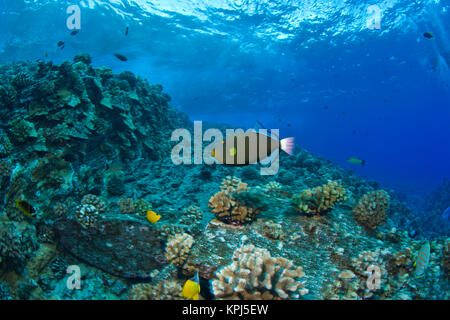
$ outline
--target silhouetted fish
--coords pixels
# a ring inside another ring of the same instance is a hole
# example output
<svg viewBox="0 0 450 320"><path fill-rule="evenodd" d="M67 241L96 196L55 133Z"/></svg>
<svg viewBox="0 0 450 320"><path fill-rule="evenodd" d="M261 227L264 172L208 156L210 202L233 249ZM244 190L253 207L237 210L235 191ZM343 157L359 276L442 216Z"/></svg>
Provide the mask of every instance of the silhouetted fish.
<svg viewBox="0 0 450 320"><path fill-rule="evenodd" d="M79 30L73 30L70 34L73 36L79 33Z"/></svg>
<svg viewBox="0 0 450 320"><path fill-rule="evenodd" d="M430 39L434 37L433 34L430 33L430 32L426 32L422 35L425 37L429 39Z"/></svg>
<svg viewBox="0 0 450 320"><path fill-rule="evenodd" d="M65 43L63 41L59 41L57 44L57 45L61 50L64 49Z"/></svg>
<svg viewBox="0 0 450 320"><path fill-rule="evenodd" d="M126 61L128 60L127 57L123 56L125 55L115 53L114 56L120 60L122 61Z"/></svg>
<svg viewBox="0 0 450 320"><path fill-rule="evenodd" d="M128 26L126 27L125 36L127 36L129 32L129 27Z"/></svg>

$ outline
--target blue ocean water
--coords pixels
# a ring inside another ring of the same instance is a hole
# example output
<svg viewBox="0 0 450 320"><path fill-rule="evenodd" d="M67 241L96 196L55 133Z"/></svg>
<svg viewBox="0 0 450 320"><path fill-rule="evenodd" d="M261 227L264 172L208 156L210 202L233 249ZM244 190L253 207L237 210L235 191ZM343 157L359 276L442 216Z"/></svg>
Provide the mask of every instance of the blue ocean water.
<svg viewBox="0 0 450 320"><path fill-rule="evenodd" d="M431 239L436 236L448 237L449 221L441 218L450 196L450 2L441 0L320 1L250 0L109 0L64 1L60 0L0 0L0 65L16 61L49 61L59 64L82 52L91 55L93 67L109 66L115 75L127 70L162 86L171 98L170 105L186 113L190 119L231 125L240 128L252 128L259 122L267 128L279 129L281 137L295 137L297 145L315 155L353 172L367 180L379 182L379 189L394 190L413 212L415 218L395 216L395 222L403 225L413 239L420 230L420 237ZM73 35L66 25L69 14L65 11L72 4L81 8L81 30ZM364 165L348 163L351 156L365 161ZM122 61L113 54L123 54L128 60ZM380 28L367 25L376 19ZM414 243L414 251L418 251L422 244ZM439 252L448 254L440 243ZM117 199L112 197L110 203L117 204ZM431 298L444 298L444 293ZM154 203L165 203L158 198ZM435 258L434 265L442 263ZM58 45L62 40L64 48Z"/></svg>
<svg viewBox="0 0 450 320"><path fill-rule="evenodd" d="M380 29L368 29L366 21L372 16L365 11L372 3L356 1L148 1L19 1L1 0L0 62L22 59L39 59L46 53L55 62L63 61L82 51L92 54L94 65L109 65L116 71L129 70L162 84L173 100L173 105L188 113L193 120L224 122L241 127L252 127L257 119L267 127L280 128L282 136L295 135L298 144L310 151L387 186L418 194L428 192L442 183L443 178L450 176L450 130L449 65L450 61L449 24L449 4L444 1L382 1L378 3L381 14ZM81 33L71 38L65 24L67 17L64 7L77 2L82 9ZM364 167L352 166L345 161L352 156L367 160ZM119 51L129 58L128 63L122 63L111 55ZM62 39L66 41L66 49L60 50L55 44ZM432 33L435 37L429 40L423 36L424 31ZM129 36L123 35L128 25Z"/></svg>

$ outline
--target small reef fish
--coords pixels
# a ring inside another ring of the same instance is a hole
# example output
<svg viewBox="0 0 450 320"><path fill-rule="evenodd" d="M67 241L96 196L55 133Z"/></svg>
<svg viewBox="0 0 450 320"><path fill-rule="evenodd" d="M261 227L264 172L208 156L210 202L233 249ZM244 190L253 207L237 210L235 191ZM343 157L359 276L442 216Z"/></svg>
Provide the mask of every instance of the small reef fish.
<svg viewBox="0 0 450 320"><path fill-rule="evenodd" d="M429 32L425 32L423 35L424 37L430 39L434 37L433 34L432 34Z"/></svg>
<svg viewBox="0 0 450 320"><path fill-rule="evenodd" d="M64 49L65 43L63 41L59 41L57 44L57 45L61 50Z"/></svg>
<svg viewBox="0 0 450 320"><path fill-rule="evenodd" d="M121 54L115 53L114 56L120 60L122 61L126 61L128 60L126 56L125 58L125 56Z"/></svg>
<svg viewBox="0 0 450 320"><path fill-rule="evenodd" d="M125 36L127 36L129 32L129 27L128 26L126 27Z"/></svg>
<svg viewBox="0 0 450 320"><path fill-rule="evenodd" d="M266 158L280 149L291 155L293 154L294 144L294 138L291 137L280 140L277 138L254 131L233 135L218 143L212 151L211 156L218 160L222 164L234 166L242 166L254 164ZM262 143L266 142L267 147L265 155L261 158L257 149L260 144L260 140ZM250 143L254 142L257 146L250 150ZM244 143L241 148L238 148L238 141L243 141ZM237 163L240 158L242 163Z"/></svg>
<svg viewBox="0 0 450 320"><path fill-rule="evenodd" d="M444 220L449 220L450 216L450 207L449 207L443 212L442 217Z"/></svg>
<svg viewBox="0 0 450 320"><path fill-rule="evenodd" d="M358 158L354 157L351 157L346 161L352 164L359 165L365 165L365 160L362 160Z"/></svg>
<svg viewBox="0 0 450 320"><path fill-rule="evenodd" d="M186 281L183 287L181 294L182 297L189 299L195 300L199 300L200 287L198 271L197 271L194 277Z"/></svg>
<svg viewBox="0 0 450 320"><path fill-rule="evenodd" d="M70 34L73 36L79 33L79 30L73 30Z"/></svg>
<svg viewBox="0 0 450 320"><path fill-rule="evenodd" d="M149 222L153 224L154 224L160 220L161 216L157 214L153 211L147 211L147 213L146 217Z"/></svg>
<svg viewBox="0 0 450 320"><path fill-rule="evenodd" d="M19 210L27 216L31 218L36 218L36 211L31 204L30 205L27 201L23 200L16 199L15 202L15 204Z"/></svg>
<svg viewBox="0 0 450 320"><path fill-rule="evenodd" d="M418 255L414 264L415 268L414 272L413 272L415 277L418 278L423 276L427 267L429 263L430 257L430 244L428 241L419 251Z"/></svg>

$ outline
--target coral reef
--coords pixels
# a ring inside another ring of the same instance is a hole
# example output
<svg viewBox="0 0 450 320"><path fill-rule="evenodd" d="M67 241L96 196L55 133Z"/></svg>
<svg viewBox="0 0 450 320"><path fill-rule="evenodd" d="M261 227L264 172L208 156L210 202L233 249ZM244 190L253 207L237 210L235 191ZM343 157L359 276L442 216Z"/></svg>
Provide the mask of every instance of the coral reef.
<svg viewBox="0 0 450 320"><path fill-rule="evenodd" d="M346 190L336 181L330 181L325 185L303 191L300 195L293 196L293 204L296 210L302 213L311 215L322 214L329 212L337 203L347 200L346 194Z"/></svg>
<svg viewBox="0 0 450 320"><path fill-rule="evenodd" d="M19 266L24 264L26 260L30 258L38 246L37 241L34 236L36 232L34 227L27 225L21 225L11 222L0 223L0 264L5 263L11 267Z"/></svg>
<svg viewBox="0 0 450 320"><path fill-rule="evenodd" d="M99 213L96 207L92 205L88 204L81 204L83 205L79 205L76 209L76 213L75 213L77 220L82 227L85 228L93 227L97 221Z"/></svg>
<svg viewBox="0 0 450 320"><path fill-rule="evenodd" d="M92 194L88 194L83 197L81 203L83 206L87 206L89 205L95 207L95 208L99 214L105 211L106 210L106 206L104 202L98 197Z"/></svg>
<svg viewBox="0 0 450 320"><path fill-rule="evenodd" d="M132 300L182 300L181 294L182 288L181 284L177 281L173 280L163 280L154 285L147 283L142 283L134 285L131 289L129 293L129 299Z"/></svg>
<svg viewBox="0 0 450 320"><path fill-rule="evenodd" d="M353 210L355 220L363 226L369 230L373 230L382 225L386 223L386 210L388 207L390 198L386 191L382 190L378 190L366 194L360 199L357 205Z"/></svg>
<svg viewBox="0 0 450 320"><path fill-rule="evenodd" d="M185 233L183 234L177 234L168 239L165 255L167 260L173 265L178 267L182 267L187 260L192 246L194 242L193 237Z"/></svg>
<svg viewBox="0 0 450 320"><path fill-rule="evenodd" d="M109 67L94 67L88 54L79 54L70 62L54 63L50 61L16 62L0 66L0 299L179 299L183 282L198 271L204 299L324 299L449 299L449 241L442 213L448 205L449 180L427 199L425 216L412 211L393 190L381 191L376 181L368 181L298 147L292 157L280 152L280 172L274 176L260 176L255 165L246 167L175 165L170 161L171 133L176 128L194 129L188 117L169 106L169 98L159 85L150 85L148 81L127 71L115 75ZM421 247L429 240L431 248L430 263L421 279L414 278L414 262ZM82 271L83 289L70 291L66 288L67 265L79 265ZM26 200L36 209L36 218L29 218L15 206L15 199ZM380 268L380 289L374 289L368 285L372 265ZM152 224L144 218L149 209L163 216L159 222ZM224 132L228 125L204 123L204 128L218 128ZM218 182L225 177L218 192L214 194ZM235 176L246 178L246 184ZM303 214L294 214L294 207Z"/></svg>
<svg viewBox="0 0 450 320"><path fill-rule="evenodd" d="M231 264L223 268L216 273L217 279L213 280L211 284L214 295L218 298L251 300L260 299L266 300L281 299L293 299L298 298L308 293L308 290L304 288L304 283L300 280L304 275L302 267L295 267L291 261L281 257L272 257L267 249L257 248L252 245L247 245L236 250L233 255Z"/></svg>
<svg viewBox="0 0 450 320"><path fill-rule="evenodd" d="M238 178L229 176L222 181L221 189L222 190L210 198L208 205L211 209L210 211L216 215L216 218L230 224L242 224L253 221L261 211L258 207L248 206L236 198L239 194L250 190L250 188Z"/></svg>

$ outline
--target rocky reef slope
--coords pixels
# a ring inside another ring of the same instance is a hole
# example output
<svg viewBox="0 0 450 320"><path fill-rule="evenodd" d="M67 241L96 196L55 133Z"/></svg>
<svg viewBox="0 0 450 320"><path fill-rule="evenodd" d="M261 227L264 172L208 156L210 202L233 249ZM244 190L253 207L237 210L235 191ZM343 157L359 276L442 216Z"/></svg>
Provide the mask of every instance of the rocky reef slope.
<svg viewBox="0 0 450 320"><path fill-rule="evenodd" d="M11 63L0 67L0 200L0 299L179 299L183 282L199 270L202 297L206 299L256 298L267 299L449 299L449 239L432 239L430 261L424 277L415 279L413 264L421 247L427 240L411 239L404 227L409 225L410 211L391 190L381 190L376 182L368 182L298 147L294 156L281 155L281 169L276 176L261 176L256 166L233 168L220 165L174 165L170 159L170 135L175 128L193 128L185 115L170 107L170 99L160 85L152 85L128 71L115 75L107 67L93 68L88 55L82 54L59 65L44 61ZM66 285L68 265L80 265L83 283L80 290L69 290ZM26 201L34 210L27 216L18 207L15 200ZM149 209L162 216L155 225L145 218ZM370 285L373 266L378 267L380 284Z"/></svg>

